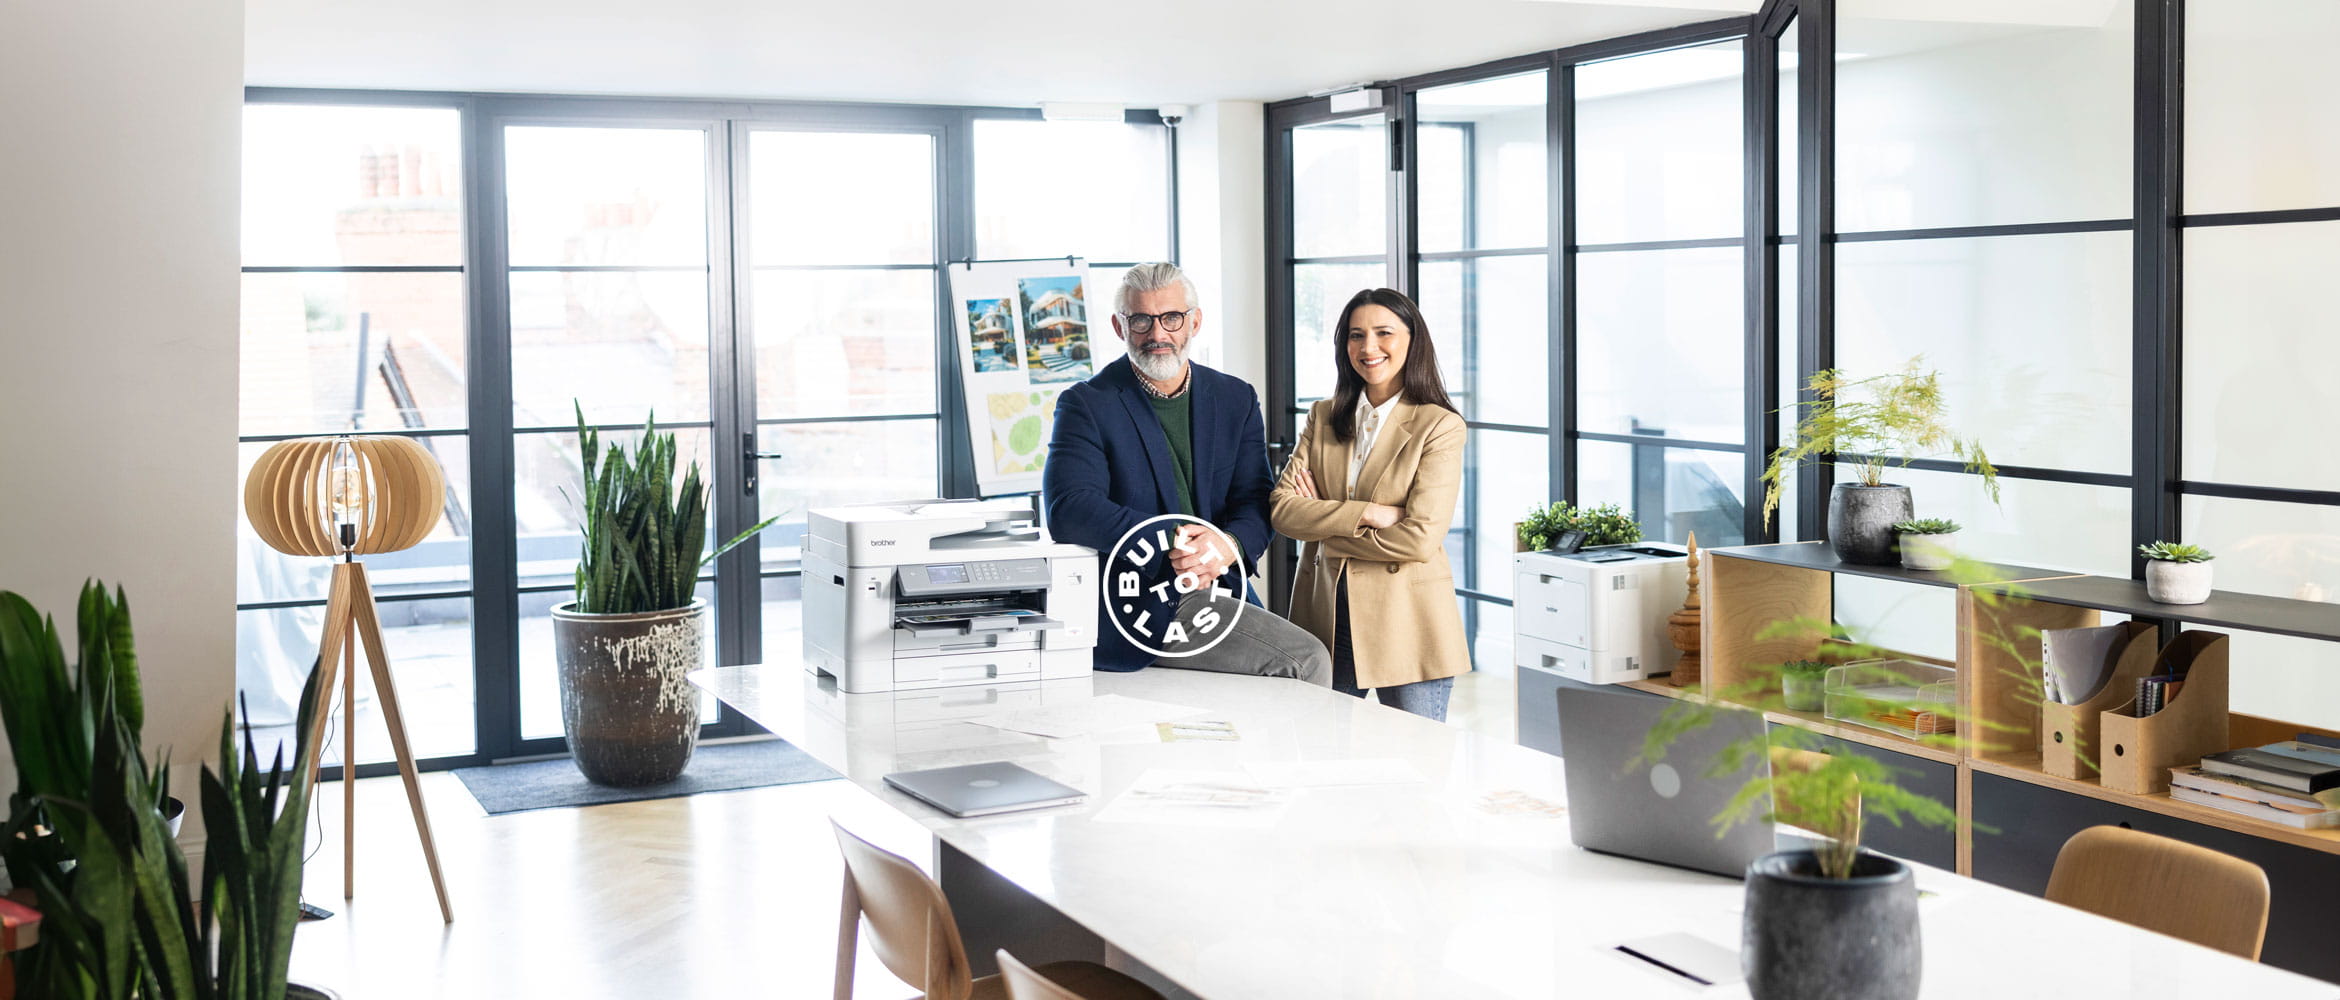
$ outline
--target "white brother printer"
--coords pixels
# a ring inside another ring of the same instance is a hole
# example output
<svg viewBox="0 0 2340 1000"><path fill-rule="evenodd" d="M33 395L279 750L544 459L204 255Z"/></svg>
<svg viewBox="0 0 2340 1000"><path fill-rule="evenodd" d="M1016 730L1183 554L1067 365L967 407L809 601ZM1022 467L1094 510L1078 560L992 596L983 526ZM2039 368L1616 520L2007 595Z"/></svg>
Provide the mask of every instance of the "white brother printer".
<svg viewBox="0 0 2340 1000"><path fill-rule="evenodd" d="M1039 526L1035 497L988 500L927 500L812 509L802 563L804 656L807 670L832 677L846 692L888 691L1088 675L1097 634L1096 552L1083 546L1052 542Z"/></svg>
<svg viewBox="0 0 2340 1000"><path fill-rule="evenodd" d="M1515 554L1514 665L1592 684L1619 683L1670 672L1678 653L1666 636L1666 619L1686 600L1687 551L1670 545L1645 543L1564 553L1544 551Z"/></svg>

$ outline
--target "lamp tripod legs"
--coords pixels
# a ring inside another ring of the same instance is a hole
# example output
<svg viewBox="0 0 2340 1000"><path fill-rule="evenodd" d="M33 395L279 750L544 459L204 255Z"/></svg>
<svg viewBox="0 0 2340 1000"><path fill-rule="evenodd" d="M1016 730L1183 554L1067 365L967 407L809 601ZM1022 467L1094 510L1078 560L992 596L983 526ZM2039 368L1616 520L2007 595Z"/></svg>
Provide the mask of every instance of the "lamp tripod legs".
<svg viewBox="0 0 2340 1000"><path fill-rule="evenodd" d="M345 765L341 783L344 795L344 899L354 898L354 867L355 789L353 763L357 758L355 747L356 717L356 637L353 631L345 636L343 650L342 692L344 713L343 732L344 745L342 755Z"/></svg>
<svg viewBox="0 0 2340 1000"><path fill-rule="evenodd" d="M345 899L354 896L354 760L356 652L361 641L444 921L452 923L452 912L420 789L401 709L390 672L375 604L361 562L344 562L335 566L320 649L342 651L344 656L321 656L320 668L329 672L320 682L328 692L336 679L332 672L340 669L344 703L345 735L343 754ZM311 739L321 746L324 726L331 711L319 711Z"/></svg>

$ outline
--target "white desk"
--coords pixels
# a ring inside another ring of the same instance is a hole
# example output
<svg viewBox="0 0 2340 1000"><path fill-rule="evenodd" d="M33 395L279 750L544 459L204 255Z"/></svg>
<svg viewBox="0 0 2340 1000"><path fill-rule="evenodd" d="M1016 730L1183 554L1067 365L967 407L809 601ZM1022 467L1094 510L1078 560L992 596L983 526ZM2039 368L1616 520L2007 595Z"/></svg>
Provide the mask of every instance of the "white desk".
<svg viewBox="0 0 2340 1000"><path fill-rule="evenodd" d="M1743 983L1705 989L1612 951L1618 942L1678 930L1736 949L1741 882L1586 852L1570 844L1565 820L1494 814L1479 807L1487 794L1514 791L1557 803L1565 800L1559 759L1293 681L1157 669L1077 680L896 694L840 695L791 665L703 670L693 680L935 832L946 859L961 854L1195 995L1215 1000L1254 998L1745 996ZM1920 867L1920 886L1940 893L1921 902L1925 997L2340 997L2340 988L1947 873ZM1423 783L1298 790L1269 829L1100 822L1095 816L1150 768L1238 771L1245 762L1402 758L1424 775ZM1053 741L964 722L1010 703L1074 704L1107 693L1193 706L1236 725L1237 743L1162 742L1151 726ZM882 784L888 772L1007 758L1090 793L1083 806L956 820Z"/></svg>

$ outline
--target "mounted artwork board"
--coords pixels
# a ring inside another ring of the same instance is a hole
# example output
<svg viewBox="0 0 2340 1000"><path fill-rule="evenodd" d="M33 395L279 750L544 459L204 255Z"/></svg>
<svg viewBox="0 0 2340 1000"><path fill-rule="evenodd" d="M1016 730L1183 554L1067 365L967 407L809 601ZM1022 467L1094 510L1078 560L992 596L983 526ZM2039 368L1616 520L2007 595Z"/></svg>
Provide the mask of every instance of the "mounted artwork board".
<svg viewBox="0 0 2340 1000"><path fill-rule="evenodd" d="M954 263L947 268L965 402L966 430L974 459L978 493L986 497L1039 490L1059 392L1071 384L1086 380L1114 356L1110 329L1101 332L1091 328L1087 264L1077 257L1040 260Z"/></svg>

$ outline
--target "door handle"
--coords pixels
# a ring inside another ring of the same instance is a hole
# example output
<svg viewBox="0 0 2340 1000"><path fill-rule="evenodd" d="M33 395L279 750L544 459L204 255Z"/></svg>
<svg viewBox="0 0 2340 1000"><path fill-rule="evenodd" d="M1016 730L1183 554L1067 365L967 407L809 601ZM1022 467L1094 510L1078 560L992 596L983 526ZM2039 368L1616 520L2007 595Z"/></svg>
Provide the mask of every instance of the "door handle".
<svg viewBox="0 0 2340 1000"><path fill-rule="evenodd" d="M752 497L756 494L759 482L758 461L763 460L775 460L785 458L784 454L779 452L758 452L754 432L742 433L742 450L745 461L743 482L745 494Z"/></svg>

